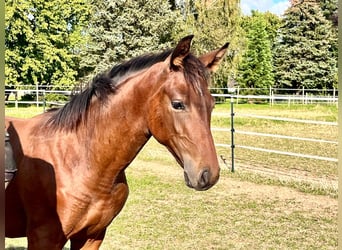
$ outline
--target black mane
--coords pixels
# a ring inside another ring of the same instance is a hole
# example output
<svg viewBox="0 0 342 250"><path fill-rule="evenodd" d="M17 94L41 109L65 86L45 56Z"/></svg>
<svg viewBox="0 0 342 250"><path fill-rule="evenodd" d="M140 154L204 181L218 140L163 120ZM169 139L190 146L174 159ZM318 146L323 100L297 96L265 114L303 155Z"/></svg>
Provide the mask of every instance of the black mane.
<svg viewBox="0 0 342 250"><path fill-rule="evenodd" d="M92 81L90 86L82 92L72 97L70 101L61 108L56 110L51 111L51 115L46 124L47 126L56 130L61 129L71 130L76 130L80 123L87 120L87 115L90 103L93 97L95 97L100 100L100 102L105 104L109 96L115 93L117 84L124 78L135 72L148 68L157 63L165 60L172 52L172 50L167 50L158 54L149 54L137 57L118 65L114 66L110 71L97 75ZM202 92L200 84L198 80L199 78L205 80L206 83L208 79L208 73L202 63L194 56L190 54L184 60L184 74L187 82L192 83L199 92ZM203 86L206 88L209 86Z"/></svg>

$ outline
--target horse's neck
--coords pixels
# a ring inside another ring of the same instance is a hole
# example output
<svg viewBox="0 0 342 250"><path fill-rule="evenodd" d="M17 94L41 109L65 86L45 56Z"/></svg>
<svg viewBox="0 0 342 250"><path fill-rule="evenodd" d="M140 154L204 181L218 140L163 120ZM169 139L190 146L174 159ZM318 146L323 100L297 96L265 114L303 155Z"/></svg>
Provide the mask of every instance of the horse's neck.
<svg viewBox="0 0 342 250"><path fill-rule="evenodd" d="M146 98L150 95L147 91L153 91L153 82L145 82L141 81L141 77L133 77L126 82L119 86L118 93L110 101L101 116L98 116L94 124L93 139L91 143L91 159L101 166L114 165L123 170L132 161L151 136L149 132L145 115L144 116L147 103Z"/></svg>

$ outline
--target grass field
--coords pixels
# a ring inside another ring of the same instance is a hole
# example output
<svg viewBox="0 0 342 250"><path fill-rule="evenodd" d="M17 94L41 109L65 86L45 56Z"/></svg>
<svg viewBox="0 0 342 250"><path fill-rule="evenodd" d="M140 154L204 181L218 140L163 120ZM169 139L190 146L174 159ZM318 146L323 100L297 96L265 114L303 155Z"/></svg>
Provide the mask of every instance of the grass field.
<svg viewBox="0 0 342 250"><path fill-rule="evenodd" d="M130 195L124 209L107 230L107 235L101 249L257 249L337 249L337 187L330 185L330 181L337 181L337 163L318 161L236 149L236 171L232 174L222 162L222 175L217 185L205 192L196 192L184 186L183 173L167 150L152 139L145 147L127 170L127 175L130 188ZM337 140L337 126L332 127L303 124L292 124L276 121L268 121L238 117L239 113L276 116L325 121L337 121L337 108L333 106L300 105L296 106L278 105L271 107L267 105L240 105L236 106L236 129L332 140ZM308 154L325 155L329 157L337 157L337 146L292 141L240 135L236 134L236 144L295 151ZM22 110L6 109L6 115L29 117L38 112L35 107ZM26 244L25 239L6 239L6 249L25 249ZM230 127L230 118L213 114L212 127ZM230 134L214 132L215 142L230 144ZM216 105L215 113L229 112L229 104ZM229 164L230 149L218 148L218 154L226 157Z"/></svg>

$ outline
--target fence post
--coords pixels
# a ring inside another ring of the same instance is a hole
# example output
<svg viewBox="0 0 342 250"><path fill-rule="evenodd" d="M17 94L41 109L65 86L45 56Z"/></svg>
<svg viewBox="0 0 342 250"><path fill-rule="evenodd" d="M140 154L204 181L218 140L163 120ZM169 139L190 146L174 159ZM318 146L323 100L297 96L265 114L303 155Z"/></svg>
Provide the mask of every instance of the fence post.
<svg viewBox="0 0 342 250"><path fill-rule="evenodd" d="M44 89L43 91L43 112L47 111L46 110L46 93Z"/></svg>
<svg viewBox="0 0 342 250"><path fill-rule="evenodd" d="M334 86L333 89L333 102L335 102L336 92L335 93L336 90Z"/></svg>
<svg viewBox="0 0 342 250"><path fill-rule="evenodd" d="M233 106L234 103L233 96L231 96L230 104L231 108L231 161L232 163L231 172L233 172L235 171L234 166L234 151L235 147L234 140L234 131L235 133L234 124L234 110Z"/></svg>
<svg viewBox="0 0 342 250"><path fill-rule="evenodd" d="M238 97L239 99L239 86L237 86L237 90L236 101L238 106L239 101Z"/></svg>
<svg viewBox="0 0 342 250"><path fill-rule="evenodd" d="M16 88L15 95L15 108L18 108L18 91Z"/></svg>
<svg viewBox="0 0 342 250"><path fill-rule="evenodd" d="M39 106L39 88L37 83L36 85L36 103L37 109Z"/></svg>

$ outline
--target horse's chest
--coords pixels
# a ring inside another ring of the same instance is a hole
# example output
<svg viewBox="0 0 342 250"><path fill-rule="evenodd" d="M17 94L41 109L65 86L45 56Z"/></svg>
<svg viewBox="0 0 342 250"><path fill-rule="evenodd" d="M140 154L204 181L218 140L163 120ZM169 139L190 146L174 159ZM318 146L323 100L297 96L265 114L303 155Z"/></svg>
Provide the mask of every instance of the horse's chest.
<svg viewBox="0 0 342 250"><path fill-rule="evenodd" d="M96 233L106 228L116 216L120 212L124 205L128 195L128 187L126 183L118 183L110 193L106 194L99 194L89 193L79 194L74 196L74 201L72 202L69 201L69 208L67 211L71 212L69 216L65 216L65 231L74 234L80 231L85 229L90 234Z"/></svg>

